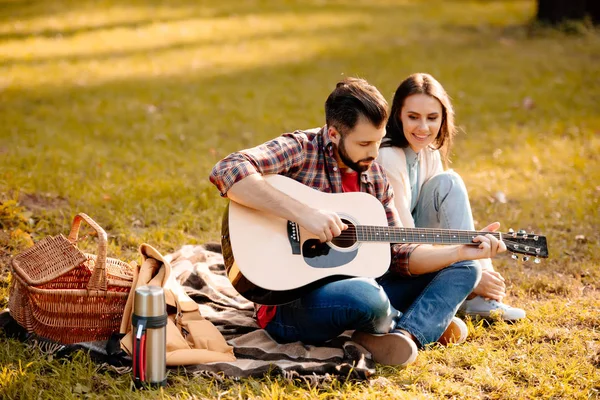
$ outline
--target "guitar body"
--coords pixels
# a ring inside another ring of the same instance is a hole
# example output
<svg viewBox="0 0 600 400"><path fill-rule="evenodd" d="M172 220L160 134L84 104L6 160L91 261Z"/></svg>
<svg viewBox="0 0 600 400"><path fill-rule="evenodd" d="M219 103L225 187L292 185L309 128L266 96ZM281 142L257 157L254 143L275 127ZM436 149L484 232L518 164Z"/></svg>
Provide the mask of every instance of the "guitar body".
<svg viewBox="0 0 600 400"><path fill-rule="evenodd" d="M312 234L295 224L269 214L252 209L231 201L223 219L222 230L222 245L228 277L238 292L247 299L256 303L272 305L289 302L300 297L305 293L328 282L350 277L379 277L385 273L390 263L390 244L383 242L359 242L350 228L332 242L322 243ZM305 204L318 209L334 211L349 225L388 226L385 210L377 198L369 194L360 192L333 194L320 192L289 178L277 174L264 177L272 186Z"/></svg>

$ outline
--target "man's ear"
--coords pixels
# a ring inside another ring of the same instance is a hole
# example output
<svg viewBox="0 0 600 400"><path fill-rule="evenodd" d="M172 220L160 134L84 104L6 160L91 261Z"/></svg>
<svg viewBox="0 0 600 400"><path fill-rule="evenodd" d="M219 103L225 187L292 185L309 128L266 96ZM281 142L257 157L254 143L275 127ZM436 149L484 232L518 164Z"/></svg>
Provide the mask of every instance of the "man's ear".
<svg viewBox="0 0 600 400"><path fill-rule="evenodd" d="M341 135L338 130L334 127L332 126L328 126L328 134L334 144L335 143L337 146L339 143L339 141L341 137Z"/></svg>

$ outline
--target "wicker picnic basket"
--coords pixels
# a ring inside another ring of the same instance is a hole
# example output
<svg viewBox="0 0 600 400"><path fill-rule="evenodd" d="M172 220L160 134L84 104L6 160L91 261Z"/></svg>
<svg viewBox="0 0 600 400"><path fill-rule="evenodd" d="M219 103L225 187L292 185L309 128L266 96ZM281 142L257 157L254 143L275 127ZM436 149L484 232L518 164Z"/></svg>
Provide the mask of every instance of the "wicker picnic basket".
<svg viewBox="0 0 600 400"><path fill-rule="evenodd" d="M29 249L14 257L11 264L13 275L9 298L9 307L12 317L29 332L33 332L40 336L65 344L108 339L112 333L118 332L128 295L133 283L133 268L127 263L107 256L107 234L95 221L85 214L81 213L74 218L68 239L62 235L46 237ZM76 245L82 220L86 222L96 231L98 238L98 246L97 255L85 254L78 249Z"/></svg>

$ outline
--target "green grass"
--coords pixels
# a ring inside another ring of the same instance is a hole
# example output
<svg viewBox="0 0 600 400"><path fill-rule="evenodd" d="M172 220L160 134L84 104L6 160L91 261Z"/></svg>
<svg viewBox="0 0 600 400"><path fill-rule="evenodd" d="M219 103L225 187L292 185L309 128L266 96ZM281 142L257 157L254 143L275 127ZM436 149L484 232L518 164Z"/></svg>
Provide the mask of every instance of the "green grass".
<svg viewBox="0 0 600 400"><path fill-rule="evenodd" d="M110 235L110 255L132 261L139 243L149 242L166 254L182 245L218 239L220 217L225 204L207 178L213 164L231 151L258 144L283 132L323 125L323 102L341 76L361 76L376 85L389 100L401 79L418 70L438 77L454 100L460 132L453 153L453 166L466 180L478 226L497 220L508 227L543 233L548 236L551 258L540 265L500 258L495 266L507 278L510 294L506 302L527 309L528 320L511 325L500 322L487 326L472 320L470 338L465 345L421 351L417 362L404 370L381 367L377 378L360 384L334 381L319 387L269 376L263 380L217 381L178 375L164 391L142 394L130 391L130 377L101 370L81 353L72 360L51 359L12 340L0 339L0 397L17 398L211 398L583 398L600 396L600 251L598 231L600 224L600 34L584 23L564 32L534 25L535 1L394 1L388 0L314 1L53 1L0 0L0 261L6 266L10 256L49 234L67 233L74 213L84 211L98 221ZM0 286L1 306L6 306L7 278ZM497 201L496 192L505 194L507 203Z"/></svg>

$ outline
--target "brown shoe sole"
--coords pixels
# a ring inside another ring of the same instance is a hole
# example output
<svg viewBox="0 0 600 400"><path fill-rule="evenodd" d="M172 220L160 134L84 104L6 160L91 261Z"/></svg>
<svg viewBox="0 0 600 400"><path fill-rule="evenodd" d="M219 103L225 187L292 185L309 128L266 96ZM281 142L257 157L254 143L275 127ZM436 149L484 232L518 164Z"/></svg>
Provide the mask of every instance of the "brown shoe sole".
<svg viewBox="0 0 600 400"><path fill-rule="evenodd" d="M352 336L352 340L362 346L370 352L375 362L386 365L391 365L406 366L415 361L418 353L417 347L413 340L402 334L398 333L391 333L379 335L356 331Z"/></svg>
<svg viewBox="0 0 600 400"><path fill-rule="evenodd" d="M463 321L456 317L453 317L449 325L441 336L437 342L445 346L452 344L459 344L465 342L467 338L468 334L468 330L467 326Z"/></svg>

